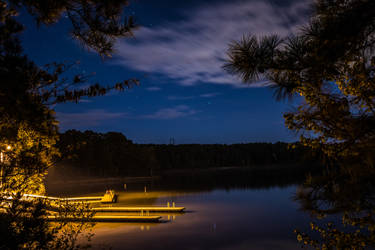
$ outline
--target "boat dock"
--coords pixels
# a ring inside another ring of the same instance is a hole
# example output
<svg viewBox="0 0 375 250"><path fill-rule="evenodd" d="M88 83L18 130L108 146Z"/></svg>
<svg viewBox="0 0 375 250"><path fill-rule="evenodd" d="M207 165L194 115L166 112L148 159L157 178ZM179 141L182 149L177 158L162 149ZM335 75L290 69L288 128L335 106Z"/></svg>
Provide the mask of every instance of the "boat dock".
<svg viewBox="0 0 375 250"><path fill-rule="evenodd" d="M28 198L38 198L50 200L54 201L58 201L77 202L84 201L88 202L89 201L93 201L105 203L115 203L117 197L113 190L107 190L104 196L98 196L78 197L74 197L64 198L48 196L29 194L24 194L23 197L27 199Z"/></svg>
<svg viewBox="0 0 375 250"><path fill-rule="evenodd" d="M95 215L92 217L87 219L80 217L69 216L62 217L53 215L47 216L47 220L52 221L63 221L80 222L85 219L89 222L159 222L162 217L158 215L150 215L150 213L183 213L186 207L175 207L175 203L173 201L173 206L169 206L169 201L168 206L164 207L160 206L134 206L124 207L116 206L112 207L108 206L99 206L87 208L86 212L105 213L109 212L118 213L124 213L119 215ZM90 202L113 203L117 202L117 196L113 190L107 190L104 196L84 197L75 197L65 198L46 196L29 194L25 194L23 198L28 199L39 198L54 201L81 202L92 203ZM55 210L54 209L53 205L50 210L51 211Z"/></svg>
<svg viewBox="0 0 375 250"><path fill-rule="evenodd" d="M83 197L76 197L64 198L47 196L39 195L28 194L24 194L23 197L28 198L40 198L50 200L68 201L101 201L103 198L103 196L99 196Z"/></svg>
<svg viewBox="0 0 375 250"><path fill-rule="evenodd" d="M89 222L143 222L141 223L150 222L160 222L161 216L143 216L121 215L114 216L98 215L94 215L94 216L90 218L84 219L80 217L65 217L53 216L49 216L46 218L50 221L64 221L77 222L81 222L85 220Z"/></svg>
<svg viewBox="0 0 375 250"><path fill-rule="evenodd" d="M153 213L162 213L162 212L166 213L170 212L171 213L180 213L184 212L185 208L186 207L94 207L89 210L89 211L102 212L142 212L148 213L146 212Z"/></svg>

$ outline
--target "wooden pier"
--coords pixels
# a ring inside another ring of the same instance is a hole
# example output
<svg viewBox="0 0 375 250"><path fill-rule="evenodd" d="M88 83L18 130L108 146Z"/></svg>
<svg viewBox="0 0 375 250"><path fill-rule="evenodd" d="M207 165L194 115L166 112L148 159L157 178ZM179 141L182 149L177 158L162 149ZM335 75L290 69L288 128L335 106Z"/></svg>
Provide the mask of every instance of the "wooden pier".
<svg viewBox="0 0 375 250"><path fill-rule="evenodd" d="M186 207L95 207L90 209L90 211L101 212L143 212L148 213L146 212L153 213L180 213L184 212L185 208Z"/></svg>
<svg viewBox="0 0 375 250"><path fill-rule="evenodd" d="M64 198L47 196L39 195L28 194L24 194L23 197L28 198L40 198L50 200L67 201L101 201L103 198L103 196L99 196L83 197L76 197Z"/></svg>
<svg viewBox="0 0 375 250"><path fill-rule="evenodd" d="M94 215L94 216L90 218L84 219L80 217L71 217L49 216L46 218L50 221L60 221L79 222L85 221L90 222L134 222L151 223L160 222L161 216L143 216L121 215L112 216L101 215Z"/></svg>
<svg viewBox="0 0 375 250"><path fill-rule="evenodd" d="M47 196L30 194L25 194L22 196L26 199L35 198L48 199L46 200L58 201L77 202L84 201L88 202L89 201L95 201L105 203L115 203L117 197L113 190L109 190L103 195L105 196L98 196L78 197L74 197L64 198Z"/></svg>
<svg viewBox="0 0 375 250"><path fill-rule="evenodd" d="M183 213L186 207L175 207L175 203L173 202L173 206L169 206L169 201L168 206L164 207L158 206L151 206L119 207L99 206L88 208L85 212L105 213L109 212L118 213L124 213L119 215L99 215L95 214L93 217L85 219L81 217L67 216L61 216L51 215L47 216L47 220L52 221L60 221L81 222L86 220L88 222L135 222L144 223L159 222L162 217L158 215L150 215L150 213ZM115 203L117 196L113 190L107 190L104 196L84 197L76 197L64 198L47 196L28 194L24 194L24 199L28 199L39 198L54 201L81 202L91 203L92 202L111 203ZM50 209L51 212L56 210L52 205Z"/></svg>

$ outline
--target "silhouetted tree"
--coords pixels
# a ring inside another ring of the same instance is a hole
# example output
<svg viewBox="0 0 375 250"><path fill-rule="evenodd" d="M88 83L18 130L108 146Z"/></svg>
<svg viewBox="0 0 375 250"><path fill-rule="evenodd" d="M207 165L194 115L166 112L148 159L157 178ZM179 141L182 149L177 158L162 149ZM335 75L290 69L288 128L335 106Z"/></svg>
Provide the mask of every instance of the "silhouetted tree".
<svg viewBox="0 0 375 250"><path fill-rule="evenodd" d="M57 236L63 227L51 227L45 219L47 203L39 200L25 201L22 195L26 193L44 194L43 180L47 170L59 154L55 144L58 139L58 123L55 118L54 112L50 105L61 102L72 101L76 102L83 96L94 96L103 95L111 89L122 90L137 84L137 80L127 80L105 86L95 83L90 83L88 77L83 75L75 75L69 78L64 74L72 65L58 63L54 62L43 67L39 67L24 54L19 40L18 35L25 27L15 19L21 9L26 9L35 19L38 25L51 25L57 22L65 14L72 23L71 35L89 49L96 51L103 57L109 57L112 51L114 42L117 38L130 36L132 30L135 26L132 17L124 17L124 10L128 2L123 0L117 1L105 1L67 0L61 1L45 0L41 1L21 0L8 1L0 0L0 117L1 185L0 190L1 218L1 228L0 249L28 248L32 249L61 248L74 247L74 242ZM74 234L80 230L73 229L69 231ZM89 83L86 87L81 87L81 83Z"/></svg>
<svg viewBox="0 0 375 250"><path fill-rule="evenodd" d="M132 31L135 27L134 16L124 16L125 7L129 4L129 0L108 0L104 1L100 0L63 0L61 1L47 0L36 1L32 0L9 0L10 5L17 8L25 7L30 14L34 16L38 25L50 25L58 22L64 16L70 20L72 25L71 34L74 38L81 42L82 45L97 52L102 56L110 57L113 51L113 45L117 38L122 37L127 37L132 36Z"/></svg>
<svg viewBox="0 0 375 250"><path fill-rule="evenodd" d="M315 2L314 11L309 24L302 27L298 33L282 38L275 35L258 38L254 36L244 36L242 40L234 42L230 45L228 53L228 63L224 66L229 72L240 76L243 81L250 84L260 79L266 79L273 83L277 99L299 95L303 98L303 102L295 112L289 112L284 115L287 127L300 133L300 139L303 144L313 148L321 148L330 159L336 159L359 160L374 167L375 159L375 48L375 2L371 0L320 0Z"/></svg>
<svg viewBox="0 0 375 250"><path fill-rule="evenodd" d="M375 245L374 208L374 198L375 130L375 2L371 0L317 0L314 5L314 11L309 24L303 27L298 34L283 38L274 35L261 38L246 36L240 41L231 43L228 54L230 60L225 67L229 72L241 76L244 82L250 83L263 78L272 82L276 97L280 99L298 94L304 101L295 112L291 112L284 115L288 128L301 132L301 143L314 149L321 148L327 159L326 163L340 168L328 168L325 175L308 179L296 196L303 209L320 219L332 215L342 216L343 228L331 222L321 224L311 223L311 229L318 233L319 237L314 237L297 230L297 239L304 244L320 249L361 249Z"/></svg>

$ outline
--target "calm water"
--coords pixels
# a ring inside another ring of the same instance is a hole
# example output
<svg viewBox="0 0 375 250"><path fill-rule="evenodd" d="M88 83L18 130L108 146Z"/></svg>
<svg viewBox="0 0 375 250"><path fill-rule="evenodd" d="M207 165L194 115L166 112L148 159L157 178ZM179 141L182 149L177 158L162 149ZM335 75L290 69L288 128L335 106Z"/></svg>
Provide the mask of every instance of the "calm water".
<svg viewBox="0 0 375 250"><path fill-rule="evenodd" d="M188 210L183 214L161 214L164 222L155 224L107 223L97 223L93 230L95 234L92 242L95 249L107 248L120 249L301 249L292 230L296 228L307 231L310 219L308 215L298 210L298 204L293 201L292 197L296 190L296 186L282 188L258 189L214 189L210 191L179 192L175 191L139 192L119 192L119 202L115 206L132 205L161 205L166 206L167 202L175 202L177 206L184 206Z"/></svg>

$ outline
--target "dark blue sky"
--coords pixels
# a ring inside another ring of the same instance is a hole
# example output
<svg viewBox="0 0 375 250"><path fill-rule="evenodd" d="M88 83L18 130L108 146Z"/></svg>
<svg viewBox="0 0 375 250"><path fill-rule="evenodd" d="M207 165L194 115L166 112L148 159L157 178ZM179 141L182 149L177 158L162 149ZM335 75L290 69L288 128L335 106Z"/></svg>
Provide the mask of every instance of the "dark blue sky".
<svg viewBox="0 0 375 250"><path fill-rule="evenodd" d="M131 3L128 13L134 14L141 28L135 32L135 38L120 40L116 45L116 52L112 59L103 61L98 55L84 49L67 35L71 26L65 17L57 24L47 27L36 27L31 17L23 15L19 17L27 26L21 37L26 54L40 65L56 61L81 62L71 71L92 74L91 81L105 84L136 77L141 80L141 85L126 92L114 92L104 97L97 97L83 100L78 104L68 103L55 106L61 130L74 129L84 130L89 129L100 132L117 131L124 133L128 138L138 143L168 143L171 137L175 138L176 143L227 143L292 141L297 138L284 127L282 113L291 110L293 105L287 102L276 102L272 96L272 91L260 83L251 88L244 85L235 77L228 75L222 68L228 43L239 38L245 33L263 35L271 33L287 35L308 19L306 13L309 1L263 1L259 0L239 1L166 1L138 0Z"/></svg>

